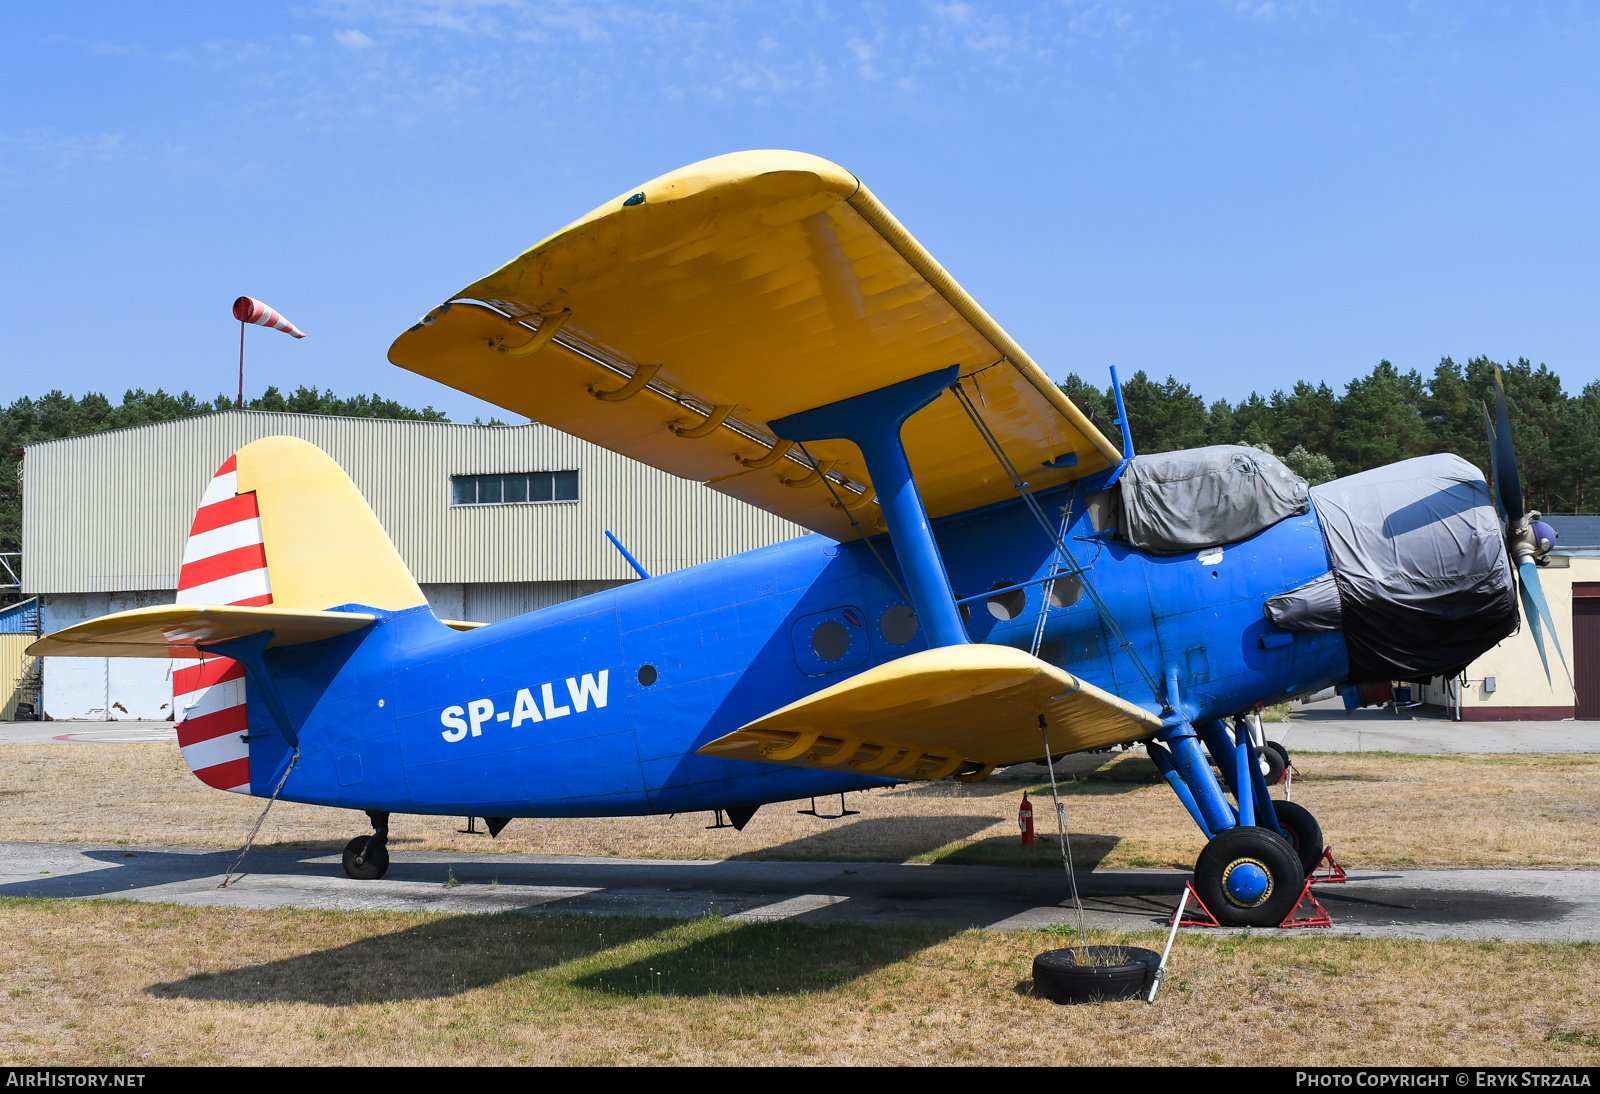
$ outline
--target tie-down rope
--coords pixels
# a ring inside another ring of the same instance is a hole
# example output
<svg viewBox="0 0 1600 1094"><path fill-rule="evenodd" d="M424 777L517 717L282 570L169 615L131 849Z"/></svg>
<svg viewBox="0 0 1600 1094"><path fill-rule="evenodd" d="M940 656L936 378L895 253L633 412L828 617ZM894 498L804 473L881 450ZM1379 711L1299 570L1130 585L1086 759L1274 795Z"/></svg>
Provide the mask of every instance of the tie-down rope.
<svg viewBox="0 0 1600 1094"><path fill-rule="evenodd" d="M255 825L252 829L238 857L225 874L224 880L215 888L219 889L228 888L233 872L237 870L250 849L267 815L286 782L289 775L298 760L300 753L298 746L296 746L290 761Z"/></svg>

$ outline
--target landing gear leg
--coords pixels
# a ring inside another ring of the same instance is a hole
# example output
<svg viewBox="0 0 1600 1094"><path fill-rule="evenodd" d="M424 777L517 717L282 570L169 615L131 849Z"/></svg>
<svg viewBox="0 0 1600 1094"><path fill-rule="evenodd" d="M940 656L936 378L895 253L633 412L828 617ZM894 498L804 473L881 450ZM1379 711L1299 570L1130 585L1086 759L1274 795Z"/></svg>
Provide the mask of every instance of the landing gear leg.
<svg viewBox="0 0 1600 1094"><path fill-rule="evenodd" d="M357 880L375 880L383 877L389 866L387 843L389 812L367 811L375 832L371 836L354 838L346 846L343 853L343 867L348 876Z"/></svg>

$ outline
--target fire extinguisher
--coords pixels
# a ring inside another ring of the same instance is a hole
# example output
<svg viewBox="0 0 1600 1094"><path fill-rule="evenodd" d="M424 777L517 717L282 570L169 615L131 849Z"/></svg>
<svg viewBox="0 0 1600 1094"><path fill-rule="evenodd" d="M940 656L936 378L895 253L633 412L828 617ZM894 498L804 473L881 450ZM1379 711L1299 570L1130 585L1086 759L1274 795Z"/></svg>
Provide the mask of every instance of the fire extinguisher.
<svg viewBox="0 0 1600 1094"><path fill-rule="evenodd" d="M1033 815L1033 809L1025 790L1018 814L1018 822L1021 834L1021 845L1026 846L1031 846L1035 844L1035 835Z"/></svg>

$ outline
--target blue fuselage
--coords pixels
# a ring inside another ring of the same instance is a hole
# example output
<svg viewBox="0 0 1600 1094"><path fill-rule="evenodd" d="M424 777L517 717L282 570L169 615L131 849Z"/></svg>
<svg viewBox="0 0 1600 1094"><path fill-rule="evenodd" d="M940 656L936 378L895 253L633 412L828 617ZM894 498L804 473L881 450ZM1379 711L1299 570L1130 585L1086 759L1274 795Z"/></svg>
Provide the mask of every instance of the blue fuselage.
<svg viewBox="0 0 1600 1094"><path fill-rule="evenodd" d="M920 630L899 645L884 637L883 616L906 601L889 536L848 544L812 535L650 579L463 633L445 627L428 607L381 616L377 625L337 640L267 652L268 668L298 730L303 752L281 794L289 800L382 811L503 817L632 815L726 808L890 784L893 780L697 756L696 748L792 701L927 645ZM1198 554L1158 558L1093 535L1079 495L1066 542L1139 659L1159 681L1175 665L1185 713L1192 721L1225 716L1345 679L1348 663L1342 634L1279 632L1263 619L1263 600L1327 573L1330 561L1314 510L1284 521L1249 540ZM935 521L936 540L957 599L1050 574L1056 553L1050 539L1020 503L1007 503ZM1089 595L1048 611L1037 655L1152 711L1161 705ZM1032 648L1044 591L1036 583L1006 604L970 603L966 627L972 641ZM252 689L249 706L253 792L269 794L289 749ZM1058 513L1076 497L1070 487L1039 496L1046 512ZM838 623L827 631L833 643L813 641L820 624Z"/></svg>

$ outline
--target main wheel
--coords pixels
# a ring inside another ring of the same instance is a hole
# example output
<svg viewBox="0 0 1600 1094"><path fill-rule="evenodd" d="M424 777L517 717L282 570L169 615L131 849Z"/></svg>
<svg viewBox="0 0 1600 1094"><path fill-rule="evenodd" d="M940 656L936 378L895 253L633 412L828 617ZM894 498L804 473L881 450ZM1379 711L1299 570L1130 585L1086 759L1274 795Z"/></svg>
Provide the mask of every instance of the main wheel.
<svg viewBox="0 0 1600 1094"><path fill-rule="evenodd" d="M1282 770L1286 771L1291 764L1290 755L1285 746L1276 741L1267 741L1265 747L1269 750L1276 753L1281 759ZM1270 785L1275 785L1277 781L1268 779Z"/></svg>
<svg viewBox="0 0 1600 1094"><path fill-rule="evenodd" d="M375 880L383 877L389 867L389 855L386 847L382 842L374 841L375 845L363 857L362 853L372 838L368 836L359 836L348 842L343 853L343 868L348 876L357 880Z"/></svg>
<svg viewBox="0 0 1600 1094"><path fill-rule="evenodd" d="M1307 877L1315 869L1322 856L1325 847L1323 833L1315 817L1303 807L1291 801L1273 800L1273 807L1279 826L1295 851Z"/></svg>
<svg viewBox="0 0 1600 1094"><path fill-rule="evenodd" d="M1195 866L1195 887L1202 900L1223 926L1275 927L1284 920L1300 898L1305 876L1297 855L1286 840L1269 829L1252 826L1238 826L1219 833L1204 847Z"/></svg>
<svg viewBox="0 0 1600 1094"><path fill-rule="evenodd" d="M1281 781L1287 768L1286 754L1279 747L1274 747L1275 742L1270 742L1259 754L1259 762L1261 766L1265 782L1268 787L1276 785Z"/></svg>

